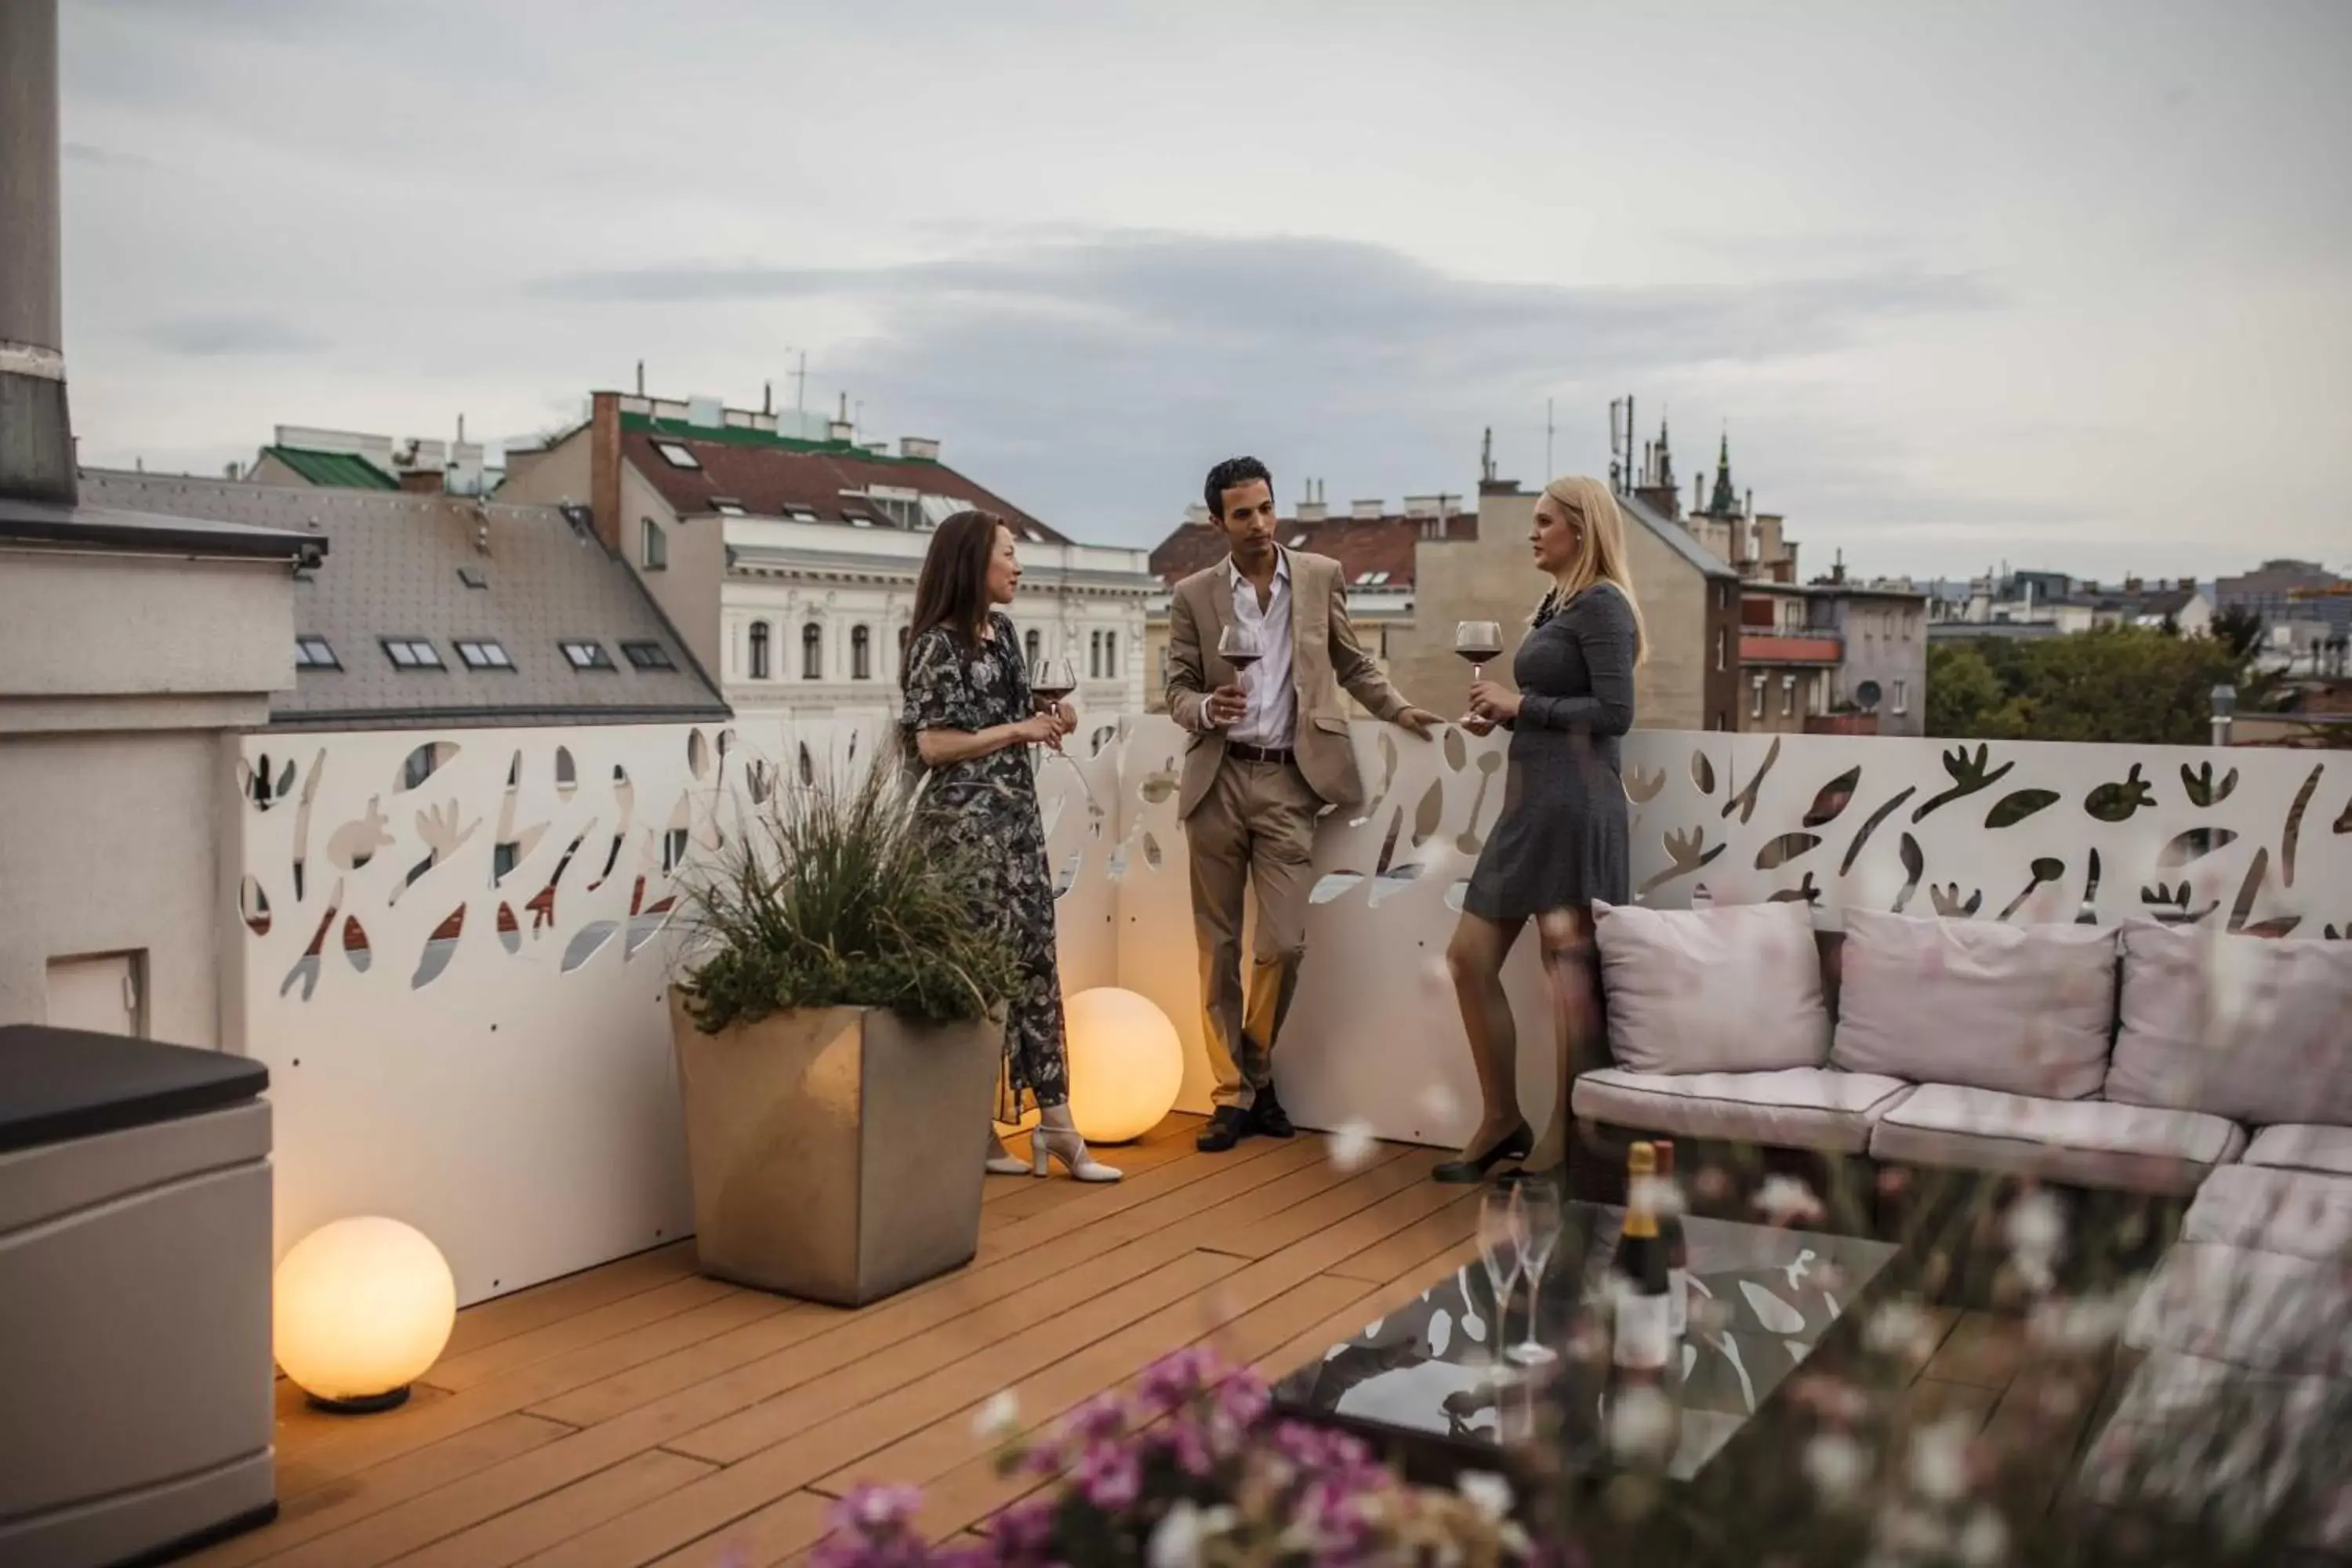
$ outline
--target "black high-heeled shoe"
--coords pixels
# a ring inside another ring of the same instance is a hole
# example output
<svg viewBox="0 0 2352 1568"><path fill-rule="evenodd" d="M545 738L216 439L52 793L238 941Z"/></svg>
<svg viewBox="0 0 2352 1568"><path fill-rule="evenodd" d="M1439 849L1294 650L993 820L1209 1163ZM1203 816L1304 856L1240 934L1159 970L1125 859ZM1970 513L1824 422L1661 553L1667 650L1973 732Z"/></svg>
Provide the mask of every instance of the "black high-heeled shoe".
<svg viewBox="0 0 2352 1568"><path fill-rule="evenodd" d="M1484 1181L1496 1165L1507 1161L1523 1160L1532 1150L1534 1141L1532 1129L1522 1121L1486 1153L1440 1164L1432 1171L1433 1179L1441 1183L1468 1184Z"/></svg>

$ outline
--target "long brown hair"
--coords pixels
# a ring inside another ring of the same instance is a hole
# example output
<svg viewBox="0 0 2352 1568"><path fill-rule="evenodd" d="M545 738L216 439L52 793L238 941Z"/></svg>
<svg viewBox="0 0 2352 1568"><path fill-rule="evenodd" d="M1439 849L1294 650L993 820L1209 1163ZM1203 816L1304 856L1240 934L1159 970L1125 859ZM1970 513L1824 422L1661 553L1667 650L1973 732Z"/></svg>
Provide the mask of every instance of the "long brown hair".
<svg viewBox="0 0 2352 1568"><path fill-rule="evenodd" d="M996 515L973 509L955 513L940 522L932 537L919 572L908 636L908 647L933 626L946 626L968 658L977 651L977 635L991 609L987 595L987 577L997 529L1009 526Z"/></svg>

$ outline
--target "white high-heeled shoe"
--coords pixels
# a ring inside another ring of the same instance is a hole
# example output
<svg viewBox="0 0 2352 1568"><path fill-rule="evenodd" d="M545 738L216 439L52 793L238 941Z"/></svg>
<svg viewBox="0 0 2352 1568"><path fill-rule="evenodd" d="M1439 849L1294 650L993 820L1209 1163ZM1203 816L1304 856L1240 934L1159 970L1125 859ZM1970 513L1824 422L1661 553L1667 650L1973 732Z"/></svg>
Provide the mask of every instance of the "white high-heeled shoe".
<svg viewBox="0 0 2352 1568"><path fill-rule="evenodd" d="M1032 1173L1031 1163L1011 1155L1003 1142L1001 1136L992 1132L991 1141L991 1151L986 1159L984 1169L988 1174L1019 1176Z"/></svg>
<svg viewBox="0 0 2352 1568"><path fill-rule="evenodd" d="M1114 1183L1122 1179L1123 1172L1095 1161L1074 1126L1066 1124L1066 1108L1055 1108L1064 1110L1063 1125L1045 1121L1032 1132L1033 1174L1040 1179L1049 1174L1051 1163L1058 1161L1073 1178L1084 1183Z"/></svg>

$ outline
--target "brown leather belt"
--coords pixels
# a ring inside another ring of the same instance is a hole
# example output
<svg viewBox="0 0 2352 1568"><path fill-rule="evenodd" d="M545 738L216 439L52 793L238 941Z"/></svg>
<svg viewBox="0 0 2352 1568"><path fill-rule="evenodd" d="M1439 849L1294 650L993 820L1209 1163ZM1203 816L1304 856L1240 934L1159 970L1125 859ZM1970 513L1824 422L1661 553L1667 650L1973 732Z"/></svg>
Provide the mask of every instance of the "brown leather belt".
<svg viewBox="0 0 2352 1568"><path fill-rule="evenodd" d="M1289 764L1295 762L1295 750L1288 748L1265 748L1236 742L1228 742L1225 748L1225 755L1247 762L1279 763Z"/></svg>

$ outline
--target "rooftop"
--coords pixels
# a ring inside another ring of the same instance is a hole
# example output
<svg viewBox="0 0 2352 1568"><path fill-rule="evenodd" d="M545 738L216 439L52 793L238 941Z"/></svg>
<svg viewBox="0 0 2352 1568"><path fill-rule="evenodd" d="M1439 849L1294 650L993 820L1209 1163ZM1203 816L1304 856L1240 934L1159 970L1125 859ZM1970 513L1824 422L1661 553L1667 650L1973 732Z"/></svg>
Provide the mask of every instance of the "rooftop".
<svg viewBox="0 0 2352 1568"><path fill-rule="evenodd" d="M1436 518L1400 515L1370 517L1282 518L1276 535L1286 547L1337 559L1349 585L1371 588L1409 588L1413 584L1417 547ZM1188 521L1165 538L1151 552L1151 571L1170 584L1222 559L1229 549L1223 534L1213 523ZM1476 513L1456 512L1443 520L1444 538L1466 539L1476 537Z"/></svg>
<svg viewBox="0 0 2352 1568"><path fill-rule="evenodd" d="M277 458L312 486L379 490L397 490L401 487L394 477L357 453L325 451L286 446L271 446L261 448L261 457Z"/></svg>
<svg viewBox="0 0 2352 1568"><path fill-rule="evenodd" d="M887 455L847 441L811 441L756 429L709 426L651 415L623 412L621 419L623 454L679 515L735 514L877 527L931 527L956 510L976 508L1005 518L1031 542L1066 542L1066 537L1007 500L933 458Z"/></svg>
<svg viewBox="0 0 2352 1568"><path fill-rule="evenodd" d="M296 582L297 685L272 700L272 726L362 727L638 721L725 717L728 708L632 574L561 510L344 489L310 489L93 469L82 475L82 496L96 506L137 509L206 536L250 535L317 549L325 563Z"/></svg>

